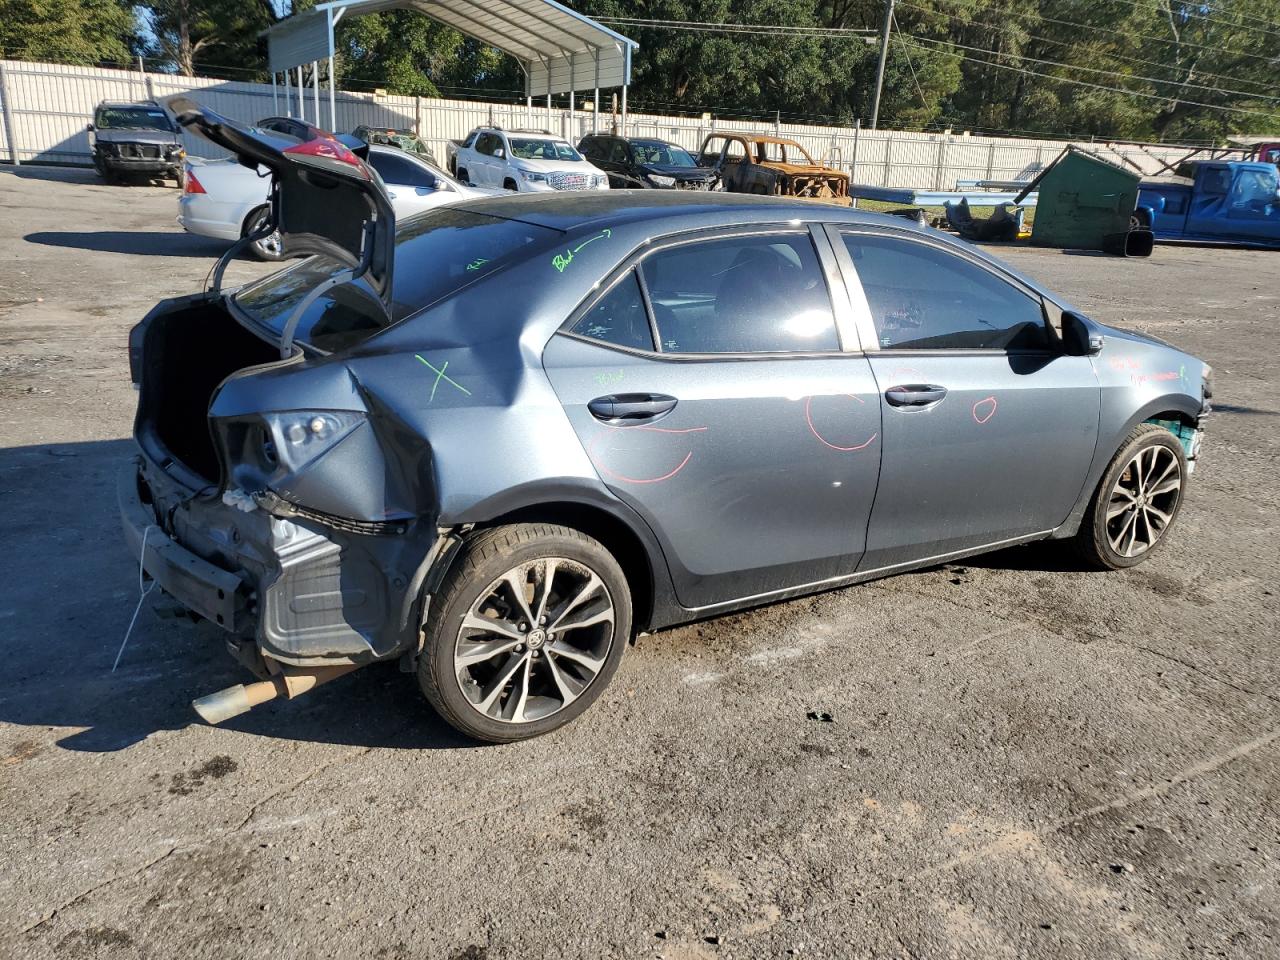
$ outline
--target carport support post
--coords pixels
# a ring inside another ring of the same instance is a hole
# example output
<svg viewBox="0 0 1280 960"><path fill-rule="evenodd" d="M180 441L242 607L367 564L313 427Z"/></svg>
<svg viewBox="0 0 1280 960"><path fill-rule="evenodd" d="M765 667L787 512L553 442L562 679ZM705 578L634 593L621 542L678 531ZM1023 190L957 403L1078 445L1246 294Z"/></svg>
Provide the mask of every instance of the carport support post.
<svg viewBox="0 0 1280 960"><path fill-rule="evenodd" d="M328 42L329 94L330 132L336 132L337 128L336 120L335 75L335 47L334 34L335 20L333 10L330 6L326 11L327 35Z"/></svg>
<svg viewBox="0 0 1280 960"><path fill-rule="evenodd" d="M0 63L0 104L3 108L3 120L6 139L9 147L10 159L14 166L20 166L21 162L18 146L15 136L15 128L13 120L13 110L11 102L11 87L8 82L3 63Z"/></svg>
<svg viewBox="0 0 1280 960"><path fill-rule="evenodd" d="M279 111L278 100L278 87L277 83L278 77L274 71L271 76L273 104L272 110L273 114L278 115Z"/></svg>
<svg viewBox="0 0 1280 960"><path fill-rule="evenodd" d="M290 82L288 69L283 70L284 91L283 89L285 112L285 116L292 116L292 107L290 97Z"/></svg>
<svg viewBox="0 0 1280 960"><path fill-rule="evenodd" d="M315 116L315 121L318 127L321 123L320 100L320 93L319 70L318 61L312 61L313 85L313 96ZM331 130L330 132L336 132Z"/></svg>
<svg viewBox="0 0 1280 960"><path fill-rule="evenodd" d="M305 87L302 64L297 65L297 99L299 114L299 119L305 122L306 118L305 111Z"/></svg>
<svg viewBox="0 0 1280 960"><path fill-rule="evenodd" d="M600 50L597 46L594 57L595 65L592 129L593 134L598 132L598 119L600 108Z"/></svg>

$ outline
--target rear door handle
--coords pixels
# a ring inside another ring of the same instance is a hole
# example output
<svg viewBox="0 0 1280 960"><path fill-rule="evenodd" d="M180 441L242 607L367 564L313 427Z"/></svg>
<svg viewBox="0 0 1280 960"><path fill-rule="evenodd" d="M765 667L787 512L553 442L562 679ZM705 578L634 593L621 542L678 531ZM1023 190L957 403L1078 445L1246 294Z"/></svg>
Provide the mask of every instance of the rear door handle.
<svg viewBox="0 0 1280 960"><path fill-rule="evenodd" d="M943 399L947 392L945 387L929 384L909 384L890 387L885 393L886 400L892 405L902 407L914 407L930 405Z"/></svg>
<svg viewBox="0 0 1280 960"><path fill-rule="evenodd" d="M605 396L591 400L587 405L589 411L597 419L610 425L624 425L632 423L639 423L657 418L671 411L677 405L677 399L666 395L639 393L628 393Z"/></svg>

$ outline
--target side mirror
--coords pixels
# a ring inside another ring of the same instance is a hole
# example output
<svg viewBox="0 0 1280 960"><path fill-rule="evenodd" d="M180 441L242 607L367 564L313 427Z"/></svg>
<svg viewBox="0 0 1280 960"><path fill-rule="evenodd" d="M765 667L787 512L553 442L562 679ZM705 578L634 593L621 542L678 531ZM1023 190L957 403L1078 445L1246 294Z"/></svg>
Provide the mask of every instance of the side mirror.
<svg viewBox="0 0 1280 960"><path fill-rule="evenodd" d="M493 155L496 158L501 159L505 157L505 152L503 148L496 148Z"/></svg>
<svg viewBox="0 0 1280 960"><path fill-rule="evenodd" d="M1072 311L1065 311L1061 317L1063 353L1070 356L1096 356L1101 353L1105 340L1103 336L1092 329L1087 320Z"/></svg>

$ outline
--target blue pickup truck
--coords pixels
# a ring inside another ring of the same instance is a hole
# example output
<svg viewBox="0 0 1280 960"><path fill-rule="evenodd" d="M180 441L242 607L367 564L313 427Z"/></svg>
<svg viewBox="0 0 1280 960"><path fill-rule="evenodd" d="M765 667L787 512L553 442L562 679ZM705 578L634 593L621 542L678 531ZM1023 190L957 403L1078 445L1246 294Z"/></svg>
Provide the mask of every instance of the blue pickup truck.
<svg viewBox="0 0 1280 960"><path fill-rule="evenodd" d="M1145 181L1140 184L1136 214L1139 220L1148 218L1157 241L1192 241L1280 248L1280 181L1276 164L1257 162L1201 162L1185 163L1178 168L1179 176L1167 180Z"/></svg>

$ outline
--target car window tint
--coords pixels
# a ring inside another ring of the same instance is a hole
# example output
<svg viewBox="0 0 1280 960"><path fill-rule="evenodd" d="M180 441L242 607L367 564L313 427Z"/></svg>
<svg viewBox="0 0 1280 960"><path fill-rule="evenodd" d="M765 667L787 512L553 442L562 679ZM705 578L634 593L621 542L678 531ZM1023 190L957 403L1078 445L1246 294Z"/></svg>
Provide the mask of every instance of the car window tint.
<svg viewBox="0 0 1280 960"><path fill-rule="evenodd" d="M590 138L584 138L578 145L579 152L585 157L590 160L599 159L599 149L596 141Z"/></svg>
<svg viewBox="0 0 1280 960"><path fill-rule="evenodd" d="M824 277L808 234L787 234L716 239L684 244L654 253L642 262L663 351L690 353L812 352L840 349Z"/></svg>
<svg viewBox="0 0 1280 960"><path fill-rule="evenodd" d="M614 345L650 351L654 349L652 334L637 277L633 269L591 308L571 329L574 333Z"/></svg>
<svg viewBox="0 0 1280 960"><path fill-rule="evenodd" d="M611 144L609 154L607 158L609 162L624 164L628 162L627 145L625 141L619 140L614 140Z"/></svg>
<svg viewBox="0 0 1280 960"><path fill-rule="evenodd" d="M369 158L370 163L386 183L418 187L431 188L435 187L435 177L417 164L403 156L389 154L378 151L370 151Z"/></svg>
<svg viewBox="0 0 1280 960"><path fill-rule="evenodd" d="M843 237L866 297L881 349L993 349L1032 350L1048 348L1048 339L1041 302L988 270L933 245L886 236L847 234Z"/></svg>
<svg viewBox="0 0 1280 960"><path fill-rule="evenodd" d="M492 155L494 149L497 145L497 138L490 134L481 134L476 141L475 149L477 153L484 155Z"/></svg>

